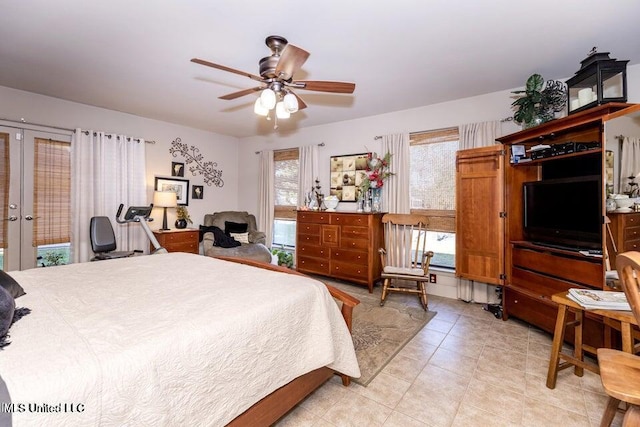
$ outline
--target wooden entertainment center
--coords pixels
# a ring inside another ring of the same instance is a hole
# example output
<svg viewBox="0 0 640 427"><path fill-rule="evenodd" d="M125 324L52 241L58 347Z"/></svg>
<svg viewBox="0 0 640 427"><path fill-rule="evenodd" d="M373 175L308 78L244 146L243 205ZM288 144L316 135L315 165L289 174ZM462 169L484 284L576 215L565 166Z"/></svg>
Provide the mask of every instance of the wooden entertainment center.
<svg viewBox="0 0 640 427"><path fill-rule="evenodd" d="M499 138L500 145L459 151L456 162L457 222L456 273L463 278L501 286L503 291L503 318L515 317L553 333L558 304L550 300L553 294L573 288L589 288L610 290L605 285L605 262L595 254L584 255L578 251L579 247L551 246L536 241L525 228L525 187L536 186L535 182L550 183L556 181L579 182L591 180L599 182L599 195L593 212L583 212L595 216L599 241L593 242L601 250L607 247L608 234L605 228L604 152L606 123L614 118L640 111L640 105L609 103L506 136ZM596 346L601 345L603 334L602 321L596 316L587 316L585 323L585 341ZM512 157L514 147L525 150L527 159L515 161ZM532 155L531 148L540 145L550 146L545 152Z"/></svg>

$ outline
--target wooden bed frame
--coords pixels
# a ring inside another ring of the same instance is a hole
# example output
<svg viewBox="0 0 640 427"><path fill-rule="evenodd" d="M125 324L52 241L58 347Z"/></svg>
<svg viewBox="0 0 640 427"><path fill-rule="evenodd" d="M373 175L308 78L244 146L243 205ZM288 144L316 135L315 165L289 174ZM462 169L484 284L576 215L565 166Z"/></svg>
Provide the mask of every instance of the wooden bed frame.
<svg viewBox="0 0 640 427"><path fill-rule="evenodd" d="M249 426L267 426L271 425L283 416L307 396L323 384L335 374L340 375L344 386L348 386L350 382L350 377L336 372L326 367L322 367L301 376L263 398L227 425L232 427ZM331 295L342 303L341 312L349 330L352 328L352 316L353 308L361 302L359 300L340 290L325 283ZM290 274L306 276L294 270L261 262L243 259L226 257L216 257L219 259Z"/></svg>

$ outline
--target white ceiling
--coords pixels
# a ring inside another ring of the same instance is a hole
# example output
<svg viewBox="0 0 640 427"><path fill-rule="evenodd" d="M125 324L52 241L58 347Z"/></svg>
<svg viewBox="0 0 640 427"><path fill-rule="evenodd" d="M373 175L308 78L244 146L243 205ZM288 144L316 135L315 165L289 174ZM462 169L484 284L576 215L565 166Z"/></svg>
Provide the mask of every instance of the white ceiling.
<svg viewBox="0 0 640 427"><path fill-rule="evenodd" d="M398 0L394 1L334 0L313 1L273 0L260 2L253 0L144 0L4 0L0 9L0 85L239 137L274 133L271 123L253 113L254 94L230 101L216 99L220 96L257 85L245 77L191 63L190 58L197 57L258 75L258 60L270 53L263 40L270 34L280 35L312 54L294 79L350 81L357 84L353 95L298 91L309 107L280 123L280 132L422 106L522 86L528 76L536 71L548 80L572 76L593 46L617 59L629 59L631 64L640 63L640 2L635 0L539 0L526 2L510 0Z"/></svg>

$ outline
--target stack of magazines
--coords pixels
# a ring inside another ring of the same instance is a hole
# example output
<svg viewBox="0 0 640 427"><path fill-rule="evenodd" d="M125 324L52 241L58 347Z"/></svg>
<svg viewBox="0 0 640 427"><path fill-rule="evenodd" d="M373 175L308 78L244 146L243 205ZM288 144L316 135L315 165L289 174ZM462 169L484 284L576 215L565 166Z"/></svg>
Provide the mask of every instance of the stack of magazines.
<svg viewBox="0 0 640 427"><path fill-rule="evenodd" d="M631 309L627 300L624 292L607 291L603 291L587 289L569 289L567 296L572 300L576 302L586 309L617 310L626 311L630 311Z"/></svg>

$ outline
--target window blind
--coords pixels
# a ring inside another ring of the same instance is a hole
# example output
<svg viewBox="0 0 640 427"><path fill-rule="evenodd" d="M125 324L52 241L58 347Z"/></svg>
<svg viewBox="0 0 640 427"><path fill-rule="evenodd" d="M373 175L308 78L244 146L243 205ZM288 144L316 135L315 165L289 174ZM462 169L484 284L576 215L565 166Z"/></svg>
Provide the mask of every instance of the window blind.
<svg viewBox="0 0 640 427"><path fill-rule="evenodd" d="M275 199L274 218L279 219L295 219L298 202L298 184L299 162L299 151L297 147L293 149L274 151L275 187Z"/></svg>
<svg viewBox="0 0 640 427"><path fill-rule="evenodd" d="M70 159L70 144L66 142L36 138L35 143L34 170L34 218L33 245L37 246L51 244L70 242L70 208L71 182Z"/></svg>
<svg viewBox="0 0 640 427"><path fill-rule="evenodd" d="M411 212L425 215L429 217L428 230L442 232L455 232L455 158L459 143L459 129L455 127L414 133L410 134L410 169L411 173L410 182Z"/></svg>

